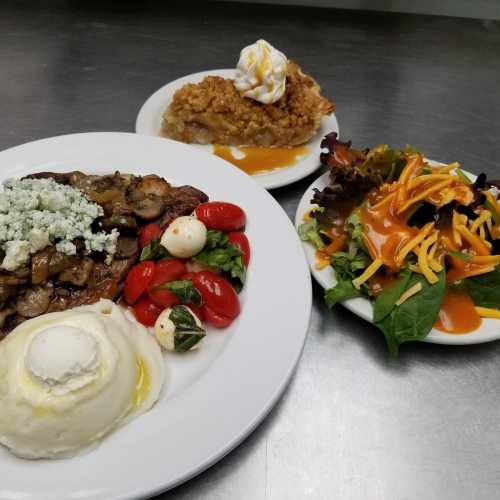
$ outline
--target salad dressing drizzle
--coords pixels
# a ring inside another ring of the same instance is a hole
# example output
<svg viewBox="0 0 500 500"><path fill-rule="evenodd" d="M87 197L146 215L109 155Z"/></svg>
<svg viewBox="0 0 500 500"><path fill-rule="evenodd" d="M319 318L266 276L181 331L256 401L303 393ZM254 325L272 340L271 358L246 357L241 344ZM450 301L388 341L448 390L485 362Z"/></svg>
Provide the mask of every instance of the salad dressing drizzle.
<svg viewBox="0 0 500 500"><path fill-rule="evenodd" d="M458 334L462 334L474 331L480 326L482 321L474 306L472 299L464 292L452 289L448 289L445 296L436 322L434 327L439 330L447 333Z"/></svg>

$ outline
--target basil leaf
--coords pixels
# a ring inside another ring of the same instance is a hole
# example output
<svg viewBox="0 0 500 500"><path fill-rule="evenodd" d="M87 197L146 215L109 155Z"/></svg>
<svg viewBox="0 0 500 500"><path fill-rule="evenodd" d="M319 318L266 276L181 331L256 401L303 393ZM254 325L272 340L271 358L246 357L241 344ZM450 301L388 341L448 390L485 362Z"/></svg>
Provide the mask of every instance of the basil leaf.
<svg viewBox="0 0 500 500"><path fill-rule="evenodd" d="M161 245L159 240L151 240L151 242L142 249L140 257L140 261L149 260L159 260L165 258L171 257L165 247Z"/></svg>
<svg viewBox="0 0 500 500"><path fill-rule="evenodd" d="M319 233L318 224L316 219L312 218L309 221L305 222L298 227L298 232L299 236L302 241L309 241L317 249L322 249L325 245Z"/></svg>
<svg viewBox="0 0 500 500"><path fill-rule="evenodd" d="M458 251L448 251L447 254L451 256L462 260L467 261L471 260L471 255Z"/></svg>
<svg viewBox="0 0 500 500"><path fill-rule="evenodd" d="M189 350L201 340L205 335L205 333L174 333L174 348L176 352L185 352Z"/></svg>
<svg viewBox="0 0 500 500"><path fill-rule="evenodd" d="M496 267L492 272L469 278L463 280L463 286L471 297L475 305L480 307L495 308L500 308L500 268Z"/></svg>
<svg viewBox="0 0 500 500"><path fill-rule="evenodd" d="M176 332L199 332L204 333L205 331L202 327L198 326L193 315L186 306L180 305L172 307L169 318L174 324L176 328Z"/></svg>
<svg viewBox="0 0 500 500"><path fill-rule="evenodd" d="M337 275L337 284L333 287L325 291L324 298L326 303L329 308L333 308L333 306L340 302L353 298L360 297L362 294L361 290L355 288L350 279L344 279Z"/></svg>
<svg viewBox="0 0 500 500"><path fill-rule="evenodd" d="M226 246L228 243L228 236L224 232L216 230L207 230L207 237L204 249L213 249L219 246Z"/></svg>
<svg viewBox="0 0 500 500"><path fill-rule="evenodd" d="M400 272L398 280L391 286L384 288L381 294L376 297L373 306L373 320L376 324L381 321L390 314L398 300L407 288L412 273L410 269L406 268Z"/></svg>
<svg viewBox="0 0 500 500"><path fill-rule="evenodd" d="M424 276L414 273L409 280L407 284L406 290L420 282L422 288L421 291L407 299L404 303L399 306L393 307L390 313L374 324L383 332L391 355L396 356L398 353L400 344L407 341L416 341L424 339L432 328L437 318L444 297L446 286L446 274L444 270L438 273L438 282L432 285L428 283Z"/></svg>
<svg viewBox="0 0 500 500"><path fill-rule="evenodd" d="M193 285L192 280L177 280L160 285L158 288L162 289L166 289L170 291L176 295L182 304L187 304L192 303L198 306L200 306L202 302L202 298L200 293Z"/></svg>
<svg viewBox="0 0 500 500"><path fill-rule="evenodd" d="M246 270L244 264L243 265L242 253L237 247L231 244L229 244L224 247L220 247L213 249L205 249L194 257L193 260L207 266L218 270L227 272L231 278L236 278L243 284L245 283L246 275Z"/></svg>

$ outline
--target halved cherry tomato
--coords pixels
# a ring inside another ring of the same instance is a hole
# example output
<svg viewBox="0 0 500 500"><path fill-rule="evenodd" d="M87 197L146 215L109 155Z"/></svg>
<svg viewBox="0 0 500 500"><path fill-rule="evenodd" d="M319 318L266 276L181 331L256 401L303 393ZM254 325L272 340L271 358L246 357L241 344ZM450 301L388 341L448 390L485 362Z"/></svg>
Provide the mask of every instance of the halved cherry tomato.
<svg viewBox="0 0 500 500"><path fill-rule="evenodd" d="M147 294L149 298L153 303L159 307L165 308L180 304L178 297L172 292L168 290L160 288L155 288L149 287L147 290Z"/></svg>
<svg viewBox="0 0 500 500"><path fill-rule="evenodd" d="M246 268L249 263L251 253L250 249L250 245L248 239L244 233L239 231L238 231L228 233L229 244L230 243L235 246L241 250L243 254L243 262Z"/></svg>
<svg viewBox="0 0 500 500"><path fill-rule="evenodd" d="M130 304L135 303L146 289L151 281L155 271L155 263L152 261L144 261L133 267L129 272L125 280L124 287L124 292L125 300Z"/></svg>
<svg viewBox="0 0 500 500"><path fill-rule="evenodd" d="M162 311L162 308L157 307L148 297L143 297L132 306L136 318L139 322L145 326L154 326L156 320Z"/></svg>
<svg viewBox="0 0 500 500"><path fill-rule="evenodd" d="M219 314L214 311L206 305L202 307L206 320L216 328L224 328L228 326L232 323L233 319Z"/></svg>
<svg viewBox="0 0 500 500"><path fill-rule="evenodd" d="M203 308L203 306L200 306L200 307L193 304L190 304L186 307L189 307L192 311L200 320L200 321L204 321L205 319L205 314Z"/></svg>
<svg viewBox="0 0 500 500"><path fill-rule="evenodd" d="M179 304L180 302L174 293L165 289L159 288L159 286L172 281L179 280L186 272L186 267L184 261L177 259L167 259L157 262L154 274L147 288L147 292L150 299L157 305L164 308Z"/></svg>
<svg viewBox="0 0 500 500"><path fill-rule="evenodd" d="M149 223L142 228L140 232L139 243L142 248L148 245L152 240L156 240L160 238L163 232L159 224L155 223Z"/></svg>
<svg viewBox="0 0 500 500"><path fill-rule="evenodd" d="M240 314L240 306L238 297L234 289L228 281L222 277L210 271L200 271L202 272L193 273L192 280L194 287L202 294L203 304L219 315L225 316L229 318L234 318Z"/></svg>
<svg viewBox="0 0 500 500"><path fill-rule="evenodd" d="M241 229L245 225L246 219L244 211L238 206L231 203L223 202L207 202L199 205L195 210L195 214L198 219L203 222L208 229L214 229L224 231L233 231Z"/></svg>

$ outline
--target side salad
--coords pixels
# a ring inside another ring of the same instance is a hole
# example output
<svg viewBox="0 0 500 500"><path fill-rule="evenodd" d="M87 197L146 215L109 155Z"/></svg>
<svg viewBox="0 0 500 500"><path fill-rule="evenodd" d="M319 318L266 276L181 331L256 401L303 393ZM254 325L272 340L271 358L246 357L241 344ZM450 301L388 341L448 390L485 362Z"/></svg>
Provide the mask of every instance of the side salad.
<svg viewBox="0 0 500 500"><path fill-rule="evenodd" d="M399 151L384 145L364 150L353 149L350 142L339 142L336 132L325 136L321 146L329 151L321 154L321 162L330 169L330 185L321 191L316 190L312 201L314 206L304 217L304 222L299 228L299 236L316 248L316 267L320 269L330 265L335 270L337 284L325 292L325 301L330 308L343 301L358 297L367 297L373 304L373 322L384 334L390 353L396 355L402 342L423 340L433 327L450 334L468 333L478 328L483 317L500 318L500 206L497 200L499 182L487 180L485 173L472 180L460 168L458 163L439 165L428 162L420 152L409 146Z"/></svg>
<svg viewBox="0 0 500 500"><path fill-rule="evenodd" d="M137 320L145 326L154 327L156 338L165 349L178 352L185 352L197 346L206 333L203 322L207 322L216 328L224 328L230 325L240 313L239 293L245 284L246 272L250 259L250 244L244 232L246 217L244 211L236 205L224 202L207 202L199 205L192 216L177 217L165 228L156 223L151 223L143 227L140 234L141 261L129 271L124 284L124 300L131 306Z"/></svg>

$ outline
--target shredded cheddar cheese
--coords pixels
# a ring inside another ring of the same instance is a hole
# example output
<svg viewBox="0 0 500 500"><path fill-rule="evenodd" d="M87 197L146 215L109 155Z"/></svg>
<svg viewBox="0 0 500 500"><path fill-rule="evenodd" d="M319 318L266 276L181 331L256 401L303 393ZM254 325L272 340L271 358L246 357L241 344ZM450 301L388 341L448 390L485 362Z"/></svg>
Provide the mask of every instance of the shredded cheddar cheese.
<svg viewBox="0 0 500 500"><path fill-rule="evenodd" d="M452 183L454 180L450 175L450 178L442 181L430 187L424 191L414 196L405 202L397 211L398 214L405 212L409 207L417 202L421 201L428 197L429 195L442 189L446 186Z"/></svg>
<svg viewBox="0 0 500 500"><path fill-rule="evenodd" d="M426 238L429 233L434 227L434 222L430 222L423 227L418 235L413 238L407 243L403 247L396 256L395 260L398 265L401 265L406 256L418 245Z"/></svg>
<svg viewBox="0 0 500 500"><path fill-rule="evenodd" d="M359 277L355 278L352 282L355 288L359 289L361 285L365 282L376 273L378 269L383 265L382 260L377 258L369 265Z"/></svg>
<svg viewBox="0 0 500 500"><path fill-rule="evenodd" d="M414 285L404 292L399 299L395 302L395 306L399 306L403 304L408 299L422 290L422 284L419 282Z"/></svg>
<svg viewBox="0 0 500 500"><path fill-rule="evenodd" d="M418 253L418 263L421 270L423 274L429 283L433 284L437 282L438 278L429 265L427 253L430 246L436 242L438 235L438 231L436 231L427 238L422 242L421 247Z"/></svg>
<svg viewBox="0 0 500 500"><path fill-rule="evenodd" d="M478 255L489 255L490 251L486 242L470 231L465 225L460 224L456 226L456 230L458 231L465 241L467 241L473 249Z"/></svg>
<svg viewBox="0 0 500 500"><path fill-rule="evenodd" d="M481 307L475 307L476 312L478 313L480 317L499 319L500 319L500 310L496 309Z"/></svg>

